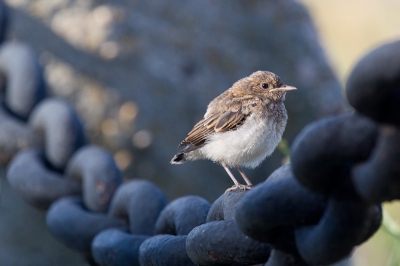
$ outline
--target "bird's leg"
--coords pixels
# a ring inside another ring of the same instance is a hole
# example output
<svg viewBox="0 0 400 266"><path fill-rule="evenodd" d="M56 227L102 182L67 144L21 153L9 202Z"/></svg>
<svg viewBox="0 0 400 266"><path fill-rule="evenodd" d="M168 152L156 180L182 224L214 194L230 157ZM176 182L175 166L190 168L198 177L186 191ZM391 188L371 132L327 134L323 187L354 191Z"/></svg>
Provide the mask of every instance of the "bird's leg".
<svg viewBox="0 0 400 266"><path fill-rule="evenodd" d="M228 167L224 164L222 164L222 165L230 177L234 183L237 188L239 185L238 181L236 179L233 174Z"/></svg>
<svg viewBox="0 0 400 266"><path fill-rule="evenodd" d="M247 185L246 187L247 189L251 189L253 186L251 182L245 174L243 170L242 170L240 166L238 166L236 167L239 172L240 173L242 177L245 181Z"/></svg>
<svg viewBox="0 0 400 266"><path fill-rule="evenodd" d="M241 184L239 184L239 183L236 179L231 171L227 166L226 164L222 163L222 165L234 183L234 186L233 186L225 191L228 192L238 189L246 190L248 189L247 187L249 186L245 186Z"/></svg>

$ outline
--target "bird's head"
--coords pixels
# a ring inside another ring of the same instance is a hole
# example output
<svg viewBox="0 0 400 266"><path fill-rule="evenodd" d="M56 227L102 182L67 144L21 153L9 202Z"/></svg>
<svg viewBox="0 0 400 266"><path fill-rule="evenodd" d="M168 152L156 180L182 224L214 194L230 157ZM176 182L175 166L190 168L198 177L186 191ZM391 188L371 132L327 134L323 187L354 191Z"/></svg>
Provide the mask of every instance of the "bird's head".
<svg viewBox="0 0 400 266"><path fill-rule="evenodd" d="M253 94L265 98L276 101L284 101L286 92L293 90L296 90L296 88L291 86L285 85L277 75L271 72L265 71L257 71L252 74L248 77L244 79L246 79L247 86L247 90Z"/></svg>

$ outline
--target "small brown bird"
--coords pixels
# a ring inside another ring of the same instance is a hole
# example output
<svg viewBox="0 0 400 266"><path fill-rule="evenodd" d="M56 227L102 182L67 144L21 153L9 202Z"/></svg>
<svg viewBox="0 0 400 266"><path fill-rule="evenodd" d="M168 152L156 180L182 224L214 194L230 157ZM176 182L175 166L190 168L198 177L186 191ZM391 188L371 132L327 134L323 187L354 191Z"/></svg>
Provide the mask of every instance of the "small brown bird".
<svg viewBox="0 0 400 266"><path fill-rule="evenodd" d="M283 102L287 91L296 90L296 88L283 84L279 77L272 72L264 71L258 71L238 81L229 89L210 102L203 119L196 124L179 146L186 146L183 150L177 153L170 162L174 164L180 164L190 161L201 159L209 159L222 165L235 184L228 191L239 189L251 189L252 184L240 167L255 168L268 156L272 153L281 140L287 121L287 112ZM247 185L243 185L238 182L230 170L233 167L237 168Z"/></svg>

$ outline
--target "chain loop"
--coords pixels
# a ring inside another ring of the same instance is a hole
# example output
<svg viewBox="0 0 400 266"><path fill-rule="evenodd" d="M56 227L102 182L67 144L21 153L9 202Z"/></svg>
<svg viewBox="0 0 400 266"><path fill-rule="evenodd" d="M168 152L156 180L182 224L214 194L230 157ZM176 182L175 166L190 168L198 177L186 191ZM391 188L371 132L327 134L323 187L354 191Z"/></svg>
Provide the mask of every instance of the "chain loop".
<svg viewBox="0 0 400 266"><path fill-rule="evenodd" d="M43 71L39 64L34 51L28 46L24 44L16 42L6 42L1 45L0 50L0 72L4 75L5 85L4 107L13 115L24 121L26 121L36 104L44 98L46 94L43 77Z"/></svg>
<svg viewBox="0 0 400 266"><path fill-rule="evenodd" d="M122 175L113 158L110 153L101 148L90 145L81 148L76 152L69 161L66 168L66 178L77 181L82 184L83 195L82 195L84 204L87 209L94 212L107 212L111 198L118 187L122 182Z"/></svg>
<svg viewBox="0 0 400 266"><path fill-rule="evenodd" d="M71 196L62 198L52 204L47 214L46 219L47 226L53 236L54 236L68 247L84 254L86 258L91 258L91 244L94 237L103 230L109 228L126 228L126 221L106 215L102 213L91 212L86 209L80 196Z"/></svg>
<svg viewBox="0 0 400 266"><path fill-rule="evenodd" d="M75 151L85 144L85 139L82 125L74 109L64 101L52 98L41 101L32 112L31 116L29 117L28 124L38 132L45 140L44 146L45 158L47 161L50 168L56 171L62 172L71 157Z"/></svg>
<svg viewBox="0 0 400 266"><path fill-rule="evenodd" d="M1 82L0 89L0 121L2 129L0 132L0 165L6 165L19 150L29 147L40 147L42 143L41 139L32 128L25 123L34 107L44 98L46 93L42 73L43 72L37 61L37 57L29 46L16 42L6 42L0 46L0 78ZM5 24L5 5L0 1L0 40L2 40L4 32L3 28Z"/></svg>

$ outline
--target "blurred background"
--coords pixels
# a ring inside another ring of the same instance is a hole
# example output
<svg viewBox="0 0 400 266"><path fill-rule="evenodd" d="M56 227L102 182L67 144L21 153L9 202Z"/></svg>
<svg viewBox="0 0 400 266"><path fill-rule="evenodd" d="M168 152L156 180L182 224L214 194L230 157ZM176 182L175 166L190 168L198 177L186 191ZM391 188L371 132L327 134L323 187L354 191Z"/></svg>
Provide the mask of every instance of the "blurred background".
<svg viewBox="0 0 400 266"><path fill-rule="evenodd" d="M177 146L191 128L204 114L207 104L236 81L258 70L269 70L278 74L286 84L296 86L299 90L287 95L286 106L290 117L284 136L286 142L256 170L244 170L255 185L264 181L270 173L285 161L285 150L305 125L321 117L342 112L349 109L342 93L347 76L360 57L371 49L383 43L400 38L400 2L396 0L328 0L236 1L232 2L214 1L136 1L122 0L114 1L96 0L6 0L9 10L8 39L28 43L36 52L43 68L49 94L69 100L78 112L85 126L86 134L91 142L104 147L112 152L126 179L139 178L150 180L160 187L170 200L189 194L199 195L212 202L232 184L224 169L208 161L191 162L180 166L170 165L169 161L178 150ZM78 254L67 249L48 234L45 224L45 213L35 210L23 202L6 183L3 168L0 204L0 265L87 265ZM393 237L380 230L373 238L356 250L351 265L391 265L393 252L398 247ZM396 220L399 207L391 203L387 208Z"/></svg>

